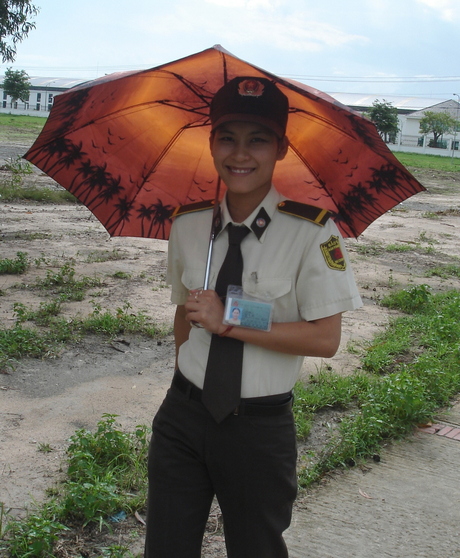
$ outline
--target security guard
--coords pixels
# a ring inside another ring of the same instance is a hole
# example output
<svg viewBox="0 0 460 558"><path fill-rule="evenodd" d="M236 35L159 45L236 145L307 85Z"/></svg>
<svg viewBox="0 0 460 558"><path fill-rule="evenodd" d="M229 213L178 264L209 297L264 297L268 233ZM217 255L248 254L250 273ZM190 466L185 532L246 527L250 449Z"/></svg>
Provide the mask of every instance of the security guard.
<svg viewBox="0 0 460 558"><path fill-rule="evenodd" d="M283 199L271 181L276 163L285 157L289 145L285 133L288 115L288 100L274 84L265 78L248 77L231 80L215 95L211 107L212 130L210 144L215 166L228 191L221 204L214 246L209 289L202 289L209 233L213 216L212 203L182 208L174 221L169 243L168 280L172 286L172 302L177 305L174 327L177 354L176 371L171 388L155 418L149 460L149 491L146 546L146 558L200 558L204 531L212 500L216 494L222 511L228 558L284 558L289 555L282 534L289 525L297 488L295 431L292 410L292 392L305 356L333 357L340 343L342 313L362 305L340 234L328 211ZM229 256L234 229L245 229L237 247L242 257L241 296L270 305L272 322L262 329L224 324L224 295L216 292ZM216 387L227 385L228 374L238 376L238 401L221 415L211 407L214 398L220 402L220 394L208 390L209 376L221 374ZM232 364L232 359L241 348L241 364Z"/></svg>

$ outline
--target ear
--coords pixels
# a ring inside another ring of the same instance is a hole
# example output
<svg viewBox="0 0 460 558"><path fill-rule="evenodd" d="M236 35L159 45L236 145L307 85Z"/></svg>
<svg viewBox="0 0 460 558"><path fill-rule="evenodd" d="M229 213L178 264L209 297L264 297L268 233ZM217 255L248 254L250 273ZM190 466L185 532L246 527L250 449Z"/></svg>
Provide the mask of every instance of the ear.
<svg viewBox="0 0 460 558"><path fill-rule="evenodd" d="M279 140L278 144L278 148L277 161L280 161L284 159L287 153L289 146L289 140L287 136L284 136L283 138Z"/></svg>
<svg viewBox="0 0 460 558"><path fill-rule="evenodd" d="M214 135L212 132L209 137L209 145L211 154L212 156L213 148L213 143Z"/></svg>

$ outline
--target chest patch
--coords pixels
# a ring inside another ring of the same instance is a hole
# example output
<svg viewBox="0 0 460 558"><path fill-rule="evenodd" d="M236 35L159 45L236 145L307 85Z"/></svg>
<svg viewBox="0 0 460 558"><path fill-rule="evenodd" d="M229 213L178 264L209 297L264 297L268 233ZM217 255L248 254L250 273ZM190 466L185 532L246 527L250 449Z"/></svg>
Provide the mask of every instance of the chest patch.
<svg viewBox="0 0 460 558"><path fill-rule="evenodd" d="M332 234L328 241L324 243L320 244L321 251L328 267L334 270L344 271L346 268L346 263L342 251L340 244L339 237Z"/></svg>

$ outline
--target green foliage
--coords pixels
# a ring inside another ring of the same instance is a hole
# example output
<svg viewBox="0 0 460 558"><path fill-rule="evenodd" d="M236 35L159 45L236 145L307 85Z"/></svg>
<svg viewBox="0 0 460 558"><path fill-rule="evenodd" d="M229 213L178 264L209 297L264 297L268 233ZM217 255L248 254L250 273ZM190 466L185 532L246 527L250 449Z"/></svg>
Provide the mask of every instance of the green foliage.
<svg viewBox="0 0 460 558"><path fill-rule="evenodd" d="M79 203L77 199L69 192L63 188L61 189L53 189L48 187L24 186L24 177L33 173L32 165L19 156L14 159L10 158L1 168L10 172L0 183L0 199L3 201L29 200L47 203Z"/></svg>
<svg viewBox="0 0 460 558"><path fill-rule="evenodd" d="M366 114L374 123L377 129L382 136L385 142L394 142L399 129L398 112L396 107L392 106L391 103L384 100L382 102L376 99L373 104L373 105Z"/></svg>
<svg viewBox="0 0 460 558"><path fill-rule="evenodd" d="M17 44L26 38L31 30L35 28L35 24L31 19L38 14L39 9L28 0L8 0L8 2L2 2L0 13L0 52L3 63L14 61L16 56L16 48Z"/></svg>
<svg viewBox="0 0 460 558"><path fill-rule="evenodd" d="M437 147L439 139L443 134L452 132L456 125L456 120L446 112L441 112L425 111L424 115L420 121L420 132L425 135L432 133L434 138L434 147Z"/></svg>
<svg viewBox="0 0 460 558"><path fill-rule="evenodd" d="M57 519L57 510L53 504L46 504L40 510L35 513L31 513L23 520L17 519L8 521L4 534L8 551L11 558L53 558L53 553L54 544L58 541L59 533L69 529Z"/></svg>
<svg viewBox="0 0 460 558"><path fill-rule="evenodd" d="M383 441L400 437L412 429L414 424L422 423L429 419L437 408L448 403L460 390L460 293L456 291L433 294L425 284L390 295L381 303L408 314L392 321L385 332L376 338L363 356L362 363L368 374L358 373L342 380L349 383L349 387L338 392L350 394L349 404L353 402L357 410L352 410L339 425L337 434L324 449L316 462L311 466L299 471L299 481L302 486L307 486L318 479L326 472L337 467L354 465L359 459L367 458L377 452ZM305 392L312 392L309 397L314 399L317 386L313 383L302 388L302 399L308 400ZM337 398L342 404L348 400L344 398Z"/></svg>
<svg viewBox="0 0 460 558"><path fill-rule="evenodd" d="M389 308L398 309L408 314L411 314L422 311L432 302L432 295L430 287L428 285L422 284L423 285L413 286L407 289L392 293L387 296L381 301L381 305Z"/></svg>
<svg viewBox="0 0 460 558"><path fill-rule="evenodd" d="M145 506L147 482L147 462L149 430L144 426L138 426L132 434L120 430L116 422L116 415L105 414L98 423L96 432L80 429L72 436L67 450L68 458L68 477L61 487L59 495L52 501L43 505L36 513L30 515L24 520L9 520L3 533L10 558L54 558L53 549L60 533L76 521L82 522L83 526L92 523L101 526L109 521L110 516L122 510L130 513ZM106 556L122 556L114 546Z"/></svg>
<svg viewBox="0 0 460 558"><path fill-rule="evenodd" d="M30 83L28 74L23 70L14 70L8 67L5 71L4 81L1 85L5 93L11 97L13 102L17 101L18 99L24 102L29 101Z"/></svg>
<svg viewBox="0 0 460 558"><path fill-rule="evenodd" d="M59 295L60 300L66 300L79 301L83 300L87 290L96 287L100 287L102 283L101 279L95 278L83 277L79 279L76 278L76 274L73 262L67 262L56 272L48 270L45 279L37 281L37 286L42 289L46 289L50 290L54 293Z"/></svg>
<svg viewBox="0 0 460 558"><path fill-rule="evenodd" d="M0 370L14 367L14 361L24 357L38 358L56 356L64 343L80 339L87 334L100 334L110 338L122 333L136 333L150 337L163 336L170 332L170 328L150 322L145 312L132 313L130 304L126 303L114 311L103 310L100 305L94 304L93 312L82 318L64 319L60 316L64 302L82 300L89 289L103 285L100 279L85 277L77 278L73 261L64 263L57 271L47 270L46 277L35 282L35 287L54 295L53 299L39 304L38 308L32 309L19 302L13 305L16 322L12 328L0 328ZM17 261L0 260L0 269L20 272L21 265L30 264L27 255L18 253ZM38 259L35 263L39 267L42 262Z"/></svg>
<svg viewBox="0 0 460 558"><path fill-rule="evenodd" d="M460 265L456 264L447 264L443 265L437 265L425 272L425 276L428 277L437 276L446 279L450 277L460 277Z"/></svg>
<svg viewBox="0 0 460 558"><path fill-rule="evenodd" d="M30 265L27 253L21 252L17 252L15 259L0 259L0 274L21 274L26 272Z"/></svg>

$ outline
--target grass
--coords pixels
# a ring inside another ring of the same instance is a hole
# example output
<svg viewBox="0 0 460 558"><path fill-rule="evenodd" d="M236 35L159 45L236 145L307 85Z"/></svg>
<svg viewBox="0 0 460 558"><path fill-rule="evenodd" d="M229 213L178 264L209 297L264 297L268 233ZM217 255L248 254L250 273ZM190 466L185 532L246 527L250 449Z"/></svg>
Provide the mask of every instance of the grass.
<svg viewBox="0 0 460 558"><path fill-rule="evenodd" d="M0 260L0 274L22 274L26 272L29 267L29 262L28 255L23 252L17 252L15 259L10 259L6 258Z"/></svg>
<svg viewBox="0 0 460 558"><path fill-rule="evenodd" d="M92 334L102 335L110 339L122 333L129 333L142 335L148 337L162 337L171 332L165 325L152 323L144 312L132 313L130 304L126 303L114 311L105 310L99 305L94 304L93 311L85 317L75 317L71 319L65 319L59 316L62 310L62 301L58 298L48 302L41 303L38 309L33 310L20 303L14 305L16 321L12 327L6 328L0 328L0 370L14 367L16 361L24 357L39 358L55 357L59 354L65 344L81 340L85 335Z"/></svg>
<svg viewBox="0 0 460 558"><path fill-rule="evenodd" d="M445 279L452 277L460 277L460 264L446 264L444 265L437 265L432 268L425 273L425 276L428 277L436 276Z"/></svg>
<svg viewBox="0 0 460 558"><path fill-rule="evenodd" d="M4 164L0 170L9 171L7 175L3 176L0 181L0 200L7 202L23 200L57 204L68 203L79 203L77 199L65 189L58 186L56 188L44 187L39 187L34 184L28 185L24 185L24 178L33 173L33 167L19 156L15 159L11 159Z"/></svg>
<svg viewBox="0 0 460 558"><path fill-rule="evenodd" d="M46 122L46 118L44 117L17 115L2 113L0 113L0 139L6 139L10 140L17 139L28 141L33 141L38 136Z"/></svg>
<svg viewBox="0 0 460 558"><path fill-rule="evenodd" d="M322 374L306 386L297 387L296 416L302 425L302 415L311 416L316 410L333 406L348 409L349 413L339 425L336 434L316 458L314 465L301 469L299 476L300 486L308 486L334 468L352 465L378 452L382 444L389 440L401 437L413 429L414 425L424 423L430 419L438 408L448 404L452 397L460 391L460 293L456 291L433 294L427 285L422 285L398 291L383 299L382 305L399 310L403 314L391 322L385 332L377 336L362 354L362 370L346 378L342 378L334 373Z"/></svg>
<svg viewBox="0 0 460 558"><path fill-rule="evenodd" d="M170 333L170 328L162 324L157 324L151 321L145 312L141 311L134 313L128 301L112 311L106 309L92 301L93 309L87 316L61 317L66 302L82 301L92 289L104 287L104 282L98 277L77 277L74 260L66 262L56 270L47 270L45 276L26 288L38 291L48 299L40 303L38 307L32 308L20 303L13 304L15 322L12 327L0 327L0 370L13 369L18 360L25 357L44 358L57 356L65 344L79 341L87 334L96 334L111 339L122 333L138 334L149 337L162 337ZM31 264L27 254L19 252L14 260L8 259L0 260L0 273L23 273ZM38 259L34 262L39 268L42 262ZM125 273L118 277L126 280Z"/></svg>
<svg viewBox="0 0 460 558"><path fill-rule="evenodd" d="M460 171L460 159L435 155L430 155L414 153L395 152L393 153L396 157L404 166L420 169L431 169L441 171Z"/></svg>
<svg viewBox="0 0 460 558"><path fill-rule="evenodd" d="M7 522L1 505L0 522L0 549L7 550L10 558L51 558L56 556L53 551L62 534L78 522L84 527L90 523L110 527L111 516L129 514L143 508L146 497L147 477L147 461L149 429L140 425L131 433L123 431L116 422L116 416L105 414L99 422L95 433L80 428L70 439L67 450L66 469L67 477L53 492L52 498L27 515L26 519L11 519Z"/></svg>

